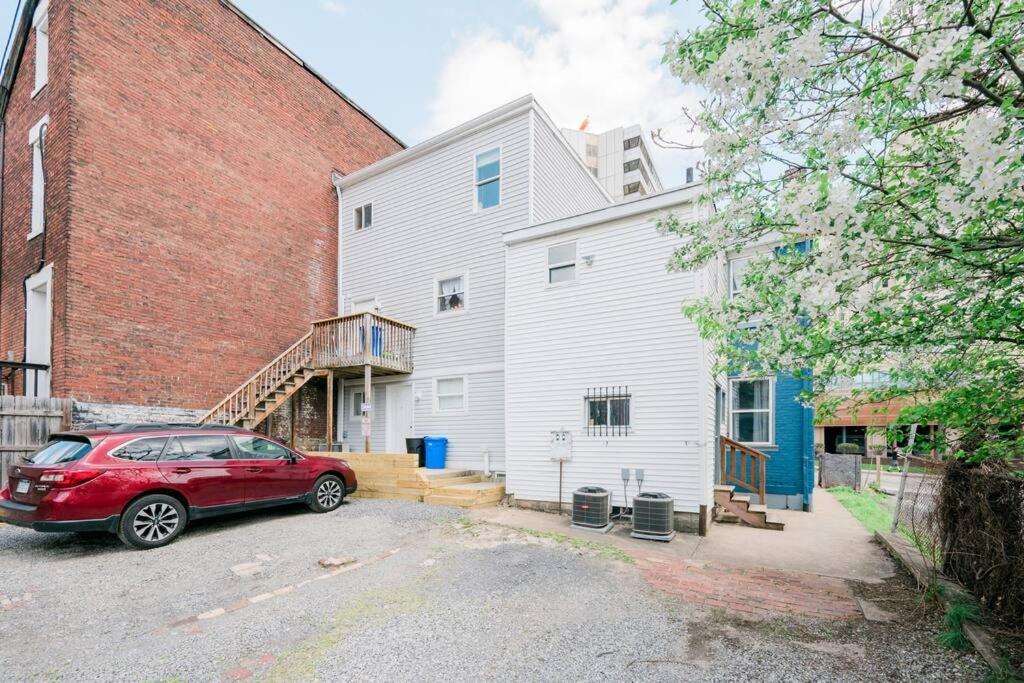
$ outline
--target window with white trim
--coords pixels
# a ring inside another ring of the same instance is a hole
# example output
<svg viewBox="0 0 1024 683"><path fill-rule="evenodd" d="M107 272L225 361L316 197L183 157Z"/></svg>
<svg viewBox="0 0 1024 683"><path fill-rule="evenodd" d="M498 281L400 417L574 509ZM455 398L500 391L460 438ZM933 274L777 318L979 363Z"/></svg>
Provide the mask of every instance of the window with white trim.
<svg viewBox="0 0 1024 683"><path fill-rule="evenodd" d="M352 393L352 408L351 413L352 417L361 417L362 413L361 407L365 396L364 392L360 391Z"/></svg>
<svg viewBox="0 0 1024 683"><path fill-rule="evenodd" d="M500 205L501 167L501 148L495 148L476 155L475 160L475 206L476 210L488 209Z"/></svg>
<svg viewBox="0 0 1024 683"><path fill-rule="evenodd" d="M588 388L584 398L585 408L586 431L588 436L628 436L630 432L631 420L631 396L628 387L622 386Z"/></svg>
<svg viewBox="0 0 1024 683"><path fill-rule="evenodd" d="M44 1L37 6L33 19L33 23L35 38L35 75L33 96L48 84L48 64L49 50L48 27L48 3Z"/></svg>
<svg viewBox="0 0 1024 683"><path fill-rule="evenodd" d="M466 305L466 279L465 274L441 279L435 280L435 313L442 313L456 311L464 309Z"/></svg>
<svg viewBox="0 0 1024 683"><path fill-rule="evenodd" d="M448 377L435 379L434 387L435 407L435 412L452 412L465 410L467 405L466 394L466 377Z"/></svg>
<svg viewBox="0 0 1024 683"><path fill-rule="evenodd" d="M774 415L773 384L769 378L744 379L730 379L731 438L742 443L759 444L773 444Z"/></svg>
<svg viewBox="0 0 1024 683"><path fill-rule="evenodd" d="M363 230L372 227L372 203L368 203L354 208L354 222L355 230Z"/></svg>
<svg viewBox="0 0 1024 683"><path fill-rule="evenodd" d="M575 280L577 246L575 241L567 243L548 247L548 284L558 284Z"/></svg>
<svg viewBox="0 0 1024 683"><path fill-rule="evenodd" d="M733 258L729 262L729 294L731 299L743 289L743 278L749 264L750 257Z"/></svg>
<svg viewBox="0 0 1024 683"><path fill-rule="evenodd" d="M44 159L45 145L49 120L47 115L31 129L29 135L29 142L31 150L32 164L31 209L29 238L42 234L45 228L45 215L44 211L45 191Z"/></svg>

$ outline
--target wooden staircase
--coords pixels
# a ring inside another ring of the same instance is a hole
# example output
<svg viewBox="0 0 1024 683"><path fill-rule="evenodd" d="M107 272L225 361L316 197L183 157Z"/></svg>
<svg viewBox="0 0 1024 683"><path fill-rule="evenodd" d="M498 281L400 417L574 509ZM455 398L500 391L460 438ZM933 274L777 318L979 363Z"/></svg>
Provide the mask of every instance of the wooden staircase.
<svg viewBox="0 0 1024 683"><path fill-rule="evenodd" d="M770 456L756 449L723 436L719 436L718 476L719 485L714 486L715 512L715 521L730 523L743 523L753 527L780 530L784 530L784 523L767 513L766 498L766 466ZM757 492L759 504L751 504L752 495L743 493L739 494L735 492L737 487L746 491Z"/></svg>
<svg viewBox="0 0 1024 683"><path fill-rule="evenodd" d="M735 486L729 485L715 485L714 490L715 505L716 509L715 521L726 523L743 523L753 527L783 531L785 526L784 522L773 516L768 514L767 506L763 504L751 504L751 496L747 494L735 494Z"/></svg>
<svg viewBox="0 0 1024 683"><path fill-rule="evenodd" d="M344 377L365 377L367 369L373 375L409 374L413 369L413 338L416 327L370 312L363 312L313 322L310 331L235 390L199 420L201 424L214 423L239 426L252 429L259 425L275 410L313 378L332 375Z"/></svg>

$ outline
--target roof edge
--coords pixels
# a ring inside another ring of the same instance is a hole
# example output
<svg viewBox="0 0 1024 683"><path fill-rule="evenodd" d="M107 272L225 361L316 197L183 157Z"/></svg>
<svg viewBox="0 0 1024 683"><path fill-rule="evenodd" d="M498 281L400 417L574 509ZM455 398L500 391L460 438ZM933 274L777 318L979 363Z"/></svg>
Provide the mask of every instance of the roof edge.
<svg viewBox="0 0 1024 683"><path fill-rule="evenodd" d="M294 61L344 101L351 106L403 148L408 148L402 140L379 121L291 50L249 15L242 10L231 0L220 0L220 4L234 13L254 30L264 37L268 42Z"/></svg>
<svg viewBox="0 0 1024 683"><path fill-rule="evenodd" d="M535 101L534 108L538 115L557 138L562 146L578 164L578 165L597 188L609 204L614 204L614 199L595 176L589 170L577 151L569 144L561 130L553 121L547 113L539 103Z"/></svg>
<svg viewBox="0 0 1024 683"><path fill-rule="evenodd" d="M633 217L651 211L665 210L682 204L695 202L699 196L703 183L699 182L670 189L652 195L586 212L544 222L506 230L503 234L503 241L507 246L585 228L601 223Z"/></svg>
<svg viewBox="0 0 1024 683"><path fill-rule="evenodd" d="M531 110L535 104L533 94L527 94L472 119L440 133L428 139L346 175L334 173L332 177L335 186L342 189L387 171L397 166L420 157L453 142L503 122L513 117Z"/></svg>
<svg viewBox="0 0 1024 683"><path fill-rule="evenodd" d="M20 67L27 41L28 34L32 27L32 19L40 0L28 0L25 5L11 41L11 50L3 66L3 72L0 78L0 124L4 121L12 90L14 80Z"/></svg>

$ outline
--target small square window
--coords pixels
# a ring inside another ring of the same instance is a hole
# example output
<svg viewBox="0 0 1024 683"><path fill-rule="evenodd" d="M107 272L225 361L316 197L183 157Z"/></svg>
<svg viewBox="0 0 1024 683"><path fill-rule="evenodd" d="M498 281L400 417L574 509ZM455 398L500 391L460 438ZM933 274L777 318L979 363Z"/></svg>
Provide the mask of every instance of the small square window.
<svg viewBox="0 0 1024 683"><path fill-rule="evenodd" d="M466 307L466 297L465 276L460 275L458 276L437 280L436 286L435 297L436 304L435 312L438 313L461 310Z"/></svg>
<svg viewBox="0 0 1024 683"><path fill-rule="evenodd" d="M371 202L355 208L355 215L354 222L355 230L362 230L372 227L372 206Z"/></svg>
<svg viewBox="0 0 1024 683"><path fill-rule="evenodd" d="M465 410L467 404L466 397L466 379L462 377L451 377L449 378L438 378L435 382L435 409L439 412L458 411Z"/></svg>
<svg viewBox="0 0 1024 683"><path fill-rule="evenodd" d="M574 281L576 266L576 241L564 244L548 247L548 284L556 284Z"/></svg>
<svg viewBox="0 0 1024 683"><path fill-rule="evenodd" d="M476 195L475 206L478 211L500 205L501 167L501 157L500 148L495 148L479 154L475 158L475 173Z"/></svg>
<svg viewBox="0 0 1024 683"><path fill-rule="evenodd" d="M584 398L585 403L586 433L591 436L628 436L631 428L631 396L628 392L628 387L596 387L588 390Z"/></svg>

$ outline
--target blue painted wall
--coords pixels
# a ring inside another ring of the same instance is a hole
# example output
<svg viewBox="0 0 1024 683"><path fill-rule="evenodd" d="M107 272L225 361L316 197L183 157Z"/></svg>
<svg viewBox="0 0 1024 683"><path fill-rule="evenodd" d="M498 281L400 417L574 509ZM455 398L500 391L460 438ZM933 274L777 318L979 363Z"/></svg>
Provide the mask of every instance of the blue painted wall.
<svg viewBox="0 0 1024 683"><path fill-rule="evenodd" d="M790 375L779 374L776 378L775 391L775 448L760 448L771 457L766 466L766 493L770 495L801 496L802 506L811 507L814 479L813 408L802 405L798 400L800 393L810 388L810 380L796 378Z"/></svg>

